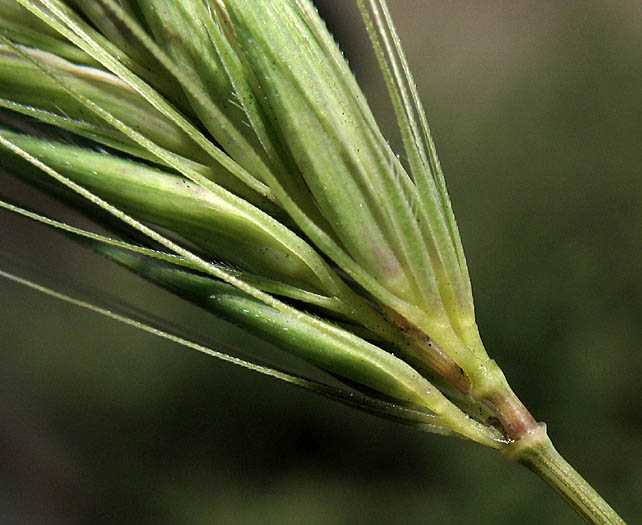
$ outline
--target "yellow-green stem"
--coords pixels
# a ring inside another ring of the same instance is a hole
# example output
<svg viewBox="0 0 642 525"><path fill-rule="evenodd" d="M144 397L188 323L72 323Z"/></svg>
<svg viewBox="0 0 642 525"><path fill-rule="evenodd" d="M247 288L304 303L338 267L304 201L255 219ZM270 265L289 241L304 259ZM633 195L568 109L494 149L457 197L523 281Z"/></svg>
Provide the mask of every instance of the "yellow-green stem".
<svg viewBox="0 0 642 525"><path fill-rule="evenodd" d="M587 523L595 525L625 525L624 521L613 509L556 450L547 434L545 423L538 423L533 430L499 450L503 455L524 465L534 472L564 498L567 502Z"/></svg>

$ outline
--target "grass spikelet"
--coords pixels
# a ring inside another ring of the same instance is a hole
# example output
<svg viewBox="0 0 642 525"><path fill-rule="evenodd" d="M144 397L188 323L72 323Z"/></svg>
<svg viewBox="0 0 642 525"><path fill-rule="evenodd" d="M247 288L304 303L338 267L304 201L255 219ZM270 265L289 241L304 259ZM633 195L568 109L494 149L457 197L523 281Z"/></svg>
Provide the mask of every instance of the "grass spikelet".
<svg viewBox="0 0 642 525"><path fill-rule="evenodd" d="M487 354L477 328L470 280L458 229L428 123L385 0L357 0L395 110L408 164L403 163L382 134L359 86L323 21L308 0L122 0L0 0L0 108L0 159L13 175L82 213L114 237L77 228L8 200L0 200L1 208L48 225L144 279L272 343L344 382L342 388L326 385L208 349L168 332L4 272L4 277L219 358L420 429L467 438L527 465L556 489L590 523L623 523L619 517L553 448L543 424L537 422L513 392L498 365Z"/></svg>

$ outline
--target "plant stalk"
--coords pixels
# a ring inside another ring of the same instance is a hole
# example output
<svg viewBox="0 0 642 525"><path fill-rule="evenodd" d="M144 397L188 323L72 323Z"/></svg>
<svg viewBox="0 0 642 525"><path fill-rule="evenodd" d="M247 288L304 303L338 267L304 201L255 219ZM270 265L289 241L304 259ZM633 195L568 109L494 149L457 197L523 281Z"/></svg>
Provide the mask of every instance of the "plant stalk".
<svg viewBox="0 0 642 525"><path fill-rule="evenodd" d="M545 423L539 423L533 430L500 450L501 454L522 464L534 472L564 498L567 502L587 523L595 525L614 525L621 524L626 525L624 521L614 510L565 459L556 450L547 434Z"/></svg>

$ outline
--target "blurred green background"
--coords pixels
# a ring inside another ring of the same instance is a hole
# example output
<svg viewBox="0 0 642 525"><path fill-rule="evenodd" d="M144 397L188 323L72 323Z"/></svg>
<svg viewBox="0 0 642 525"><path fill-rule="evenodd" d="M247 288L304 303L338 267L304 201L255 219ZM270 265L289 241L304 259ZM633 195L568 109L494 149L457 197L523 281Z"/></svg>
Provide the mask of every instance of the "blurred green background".
<svg viewBox="0 0 642 525"><path fill-rule="evenodd" d="M393 1L391 6L423 97L449 186L471 270L480 327L489 352L500 363L517 393L538 419L546 422L557 447L631 524L642 517L642 274L642 4L638 1ZM413 432L149 336L2 280L0 289L0 523L311 524L377 523L500 524L580 523L562 501L531 473L479 446L460 440ZM0 211L0 243L2 256L29 262L60 283L71 281L94 286L237 348L261 353L265 345L154 289L44 229ZM318 3L394 143L394 120L353 2L323 0ZM3 176L3 189L20 194L25 190Z"/></svg>

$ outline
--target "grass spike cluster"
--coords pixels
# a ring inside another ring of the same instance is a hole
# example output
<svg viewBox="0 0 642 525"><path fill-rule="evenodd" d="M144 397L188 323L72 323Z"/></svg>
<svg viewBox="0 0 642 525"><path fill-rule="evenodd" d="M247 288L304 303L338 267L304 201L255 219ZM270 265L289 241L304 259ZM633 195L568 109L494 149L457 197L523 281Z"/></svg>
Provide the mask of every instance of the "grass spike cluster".
<svg viewBox="0 0 642 525"><path fill-rule="evenodd" d="M619 517L557 453L544 431L512 391L498 365L487 354L477 328L470 280L458 229L427 120L386 1L357 0L396 113L408 164L404 165L387 142L337 45L309 0L121 0L0 0L0 159L10 172L114 232L113 238L71 226L1 197L0 207L55 228L134 273L200 307L234 323L347 382L353 390L325 386L196 345L158 329L3 272L2 276L190 347L421 429L466 437L527 465L557 489L589 523L623 523Z"/></svg>

